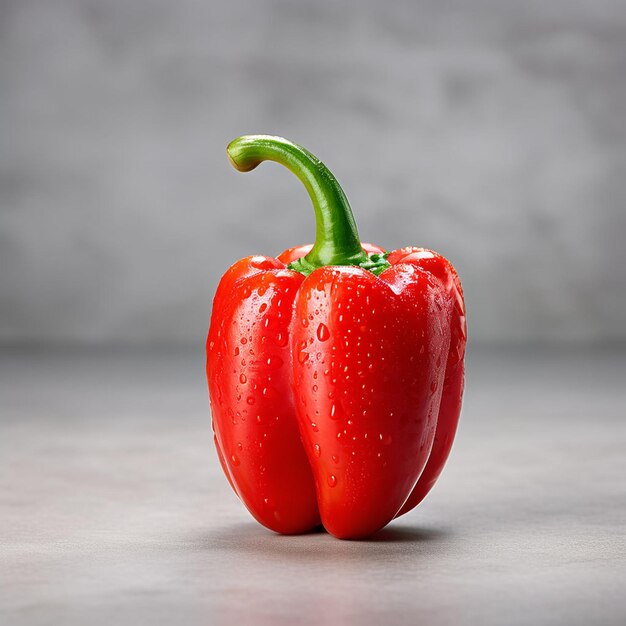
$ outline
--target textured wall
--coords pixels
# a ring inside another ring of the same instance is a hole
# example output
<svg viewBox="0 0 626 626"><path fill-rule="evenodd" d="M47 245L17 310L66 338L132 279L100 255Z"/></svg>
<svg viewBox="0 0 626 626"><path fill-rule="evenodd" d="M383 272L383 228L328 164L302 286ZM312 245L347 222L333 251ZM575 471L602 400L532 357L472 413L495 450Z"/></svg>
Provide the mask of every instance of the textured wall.
<svg viewBox="0 0 626 626"><path fill-rule="evenodd" d="M186 1L4 0L0 1L0 339L6 341L203 342L209 315L211 294L222 271L236 258L253 253L271 253L312 238L313 220L306 194L293 176L271 164L245 176L231 170L223 153L226 142L241 133L260 132L284 135L306 145L332 168L352 202L363 238L386 246L427 245L449 256L459 268L467 293L471 336L475 341L626 340L626 258L623 247L626 234L626 4L618 1L570 2L436 1L294 2L289 0L229 2Z"/></svg>

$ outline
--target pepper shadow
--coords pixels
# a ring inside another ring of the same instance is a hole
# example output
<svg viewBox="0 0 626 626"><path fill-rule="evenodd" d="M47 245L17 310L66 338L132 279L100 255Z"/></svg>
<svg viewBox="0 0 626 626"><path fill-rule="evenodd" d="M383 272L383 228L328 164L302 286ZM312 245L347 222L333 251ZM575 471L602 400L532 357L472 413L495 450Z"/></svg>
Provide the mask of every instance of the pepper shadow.
<svg viewBox="0 0 626 626"><path fill-rule="evenodd" d="M400 525L393 525L385 527L370 537L358 540L351 540L367 543L423 543L437 541L441 541L452 536L450 529L442 528L421 528L404 524Z"/></svg>
<svg viewBox="0 0 626 626"><path fill-rule="evenodd" d="M392 524L366 539L350 540L339 540L326 533L321 527L309 533L300 535L278 535L253 522L246 522L217 529L209 533L191 538L185 543L194 549L218 552L224 554L235 554L253 556L261 556L268 561L306 558L310 562L326 562L330 559L340 558L347 561L360 561L370 559L402 558L418 555L431 555L436 552L445 552L454 536L450 529L416 527L405 524Z"/></svg>

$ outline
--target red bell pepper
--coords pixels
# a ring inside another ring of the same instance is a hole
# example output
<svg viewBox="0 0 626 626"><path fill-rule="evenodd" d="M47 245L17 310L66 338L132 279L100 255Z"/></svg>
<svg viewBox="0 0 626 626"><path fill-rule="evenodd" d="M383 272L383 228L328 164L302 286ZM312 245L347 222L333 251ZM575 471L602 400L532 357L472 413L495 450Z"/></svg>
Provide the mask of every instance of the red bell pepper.
<svg viewBox="0 0 626 626"><path fill-rule="evenodd" d="M463 391L466 332L463 294L456 271L443 256L423 248L406 248L387 253L380 247L361 243L347 199L334 177L318 159L301 147L278 137L246 136L234 140L227 149L232 164L240 171L250 171L266 159L286 165L304 184L312 200L317 223L315 245L289 249L277 257L251 256L236 262L224 275L215 295L207 345L207 372L215 441L221 465L234 490L258 522L279 533L304 533L322 524L328 532L339 538L367 537L418 504L432 488L448 456L456 430Z"/></svg>

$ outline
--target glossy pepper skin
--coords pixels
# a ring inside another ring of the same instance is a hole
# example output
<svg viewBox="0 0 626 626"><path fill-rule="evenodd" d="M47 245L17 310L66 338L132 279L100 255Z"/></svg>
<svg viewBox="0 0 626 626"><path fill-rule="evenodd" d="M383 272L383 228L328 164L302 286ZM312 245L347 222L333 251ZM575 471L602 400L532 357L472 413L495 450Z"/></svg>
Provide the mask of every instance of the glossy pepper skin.
<svg viewBox="0 0 626 626"><path fill-rule="evenodd" d="M236 169L247 172L265 159L280 162L297 175L310 193L317 220L316 244L289 249L276 258L254 256L240 260L227 271L217 288L207 343L207 373L217 451L225 473L232 487L259 523L281 534L306 533L320 524L337 538L365 538L417 505L432 488L450 452L460 414L463 389L466 330L462 288L453 266L443 257L425 248L405 248L387 253L381 248L360 242L349 204L336 180L319 160L298 145L273 136L246 136L231 142L227 152Z"/></svg>

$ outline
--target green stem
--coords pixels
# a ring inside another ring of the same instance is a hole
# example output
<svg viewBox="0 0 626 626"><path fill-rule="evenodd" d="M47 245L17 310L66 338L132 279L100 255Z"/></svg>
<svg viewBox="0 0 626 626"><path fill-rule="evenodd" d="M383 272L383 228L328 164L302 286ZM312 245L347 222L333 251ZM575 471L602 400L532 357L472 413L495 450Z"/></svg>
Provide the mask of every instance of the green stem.
<svg viewBox="0 0 626 626"><path fill-rule="evenodd" d="M354 265L369 264L370 259L362 247L352 212L344 192L332 174L322 162L304 148L283 138L264 135L249 135L237 138L228 145L227 150L230 161L237 170L244 172L252 170L263 161L270 160L284 165L301 180L308 192L313 205L316 221L316 238L314 246L306 256L291 264L290 267L307 275L317 268L326 265Z"/></svg>

